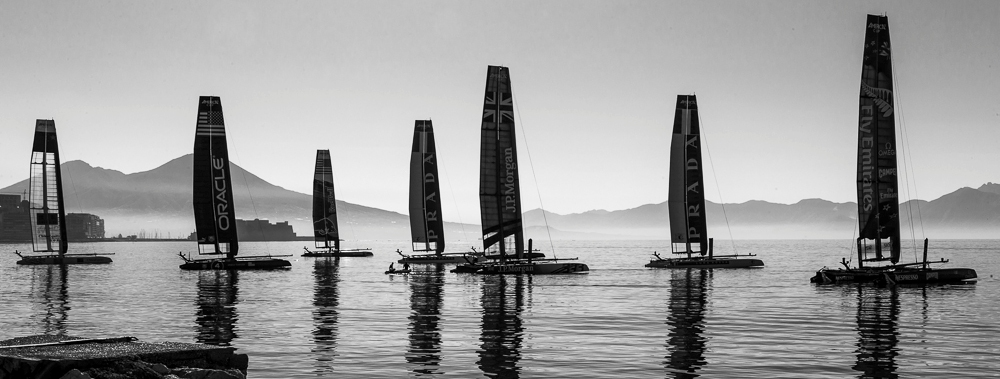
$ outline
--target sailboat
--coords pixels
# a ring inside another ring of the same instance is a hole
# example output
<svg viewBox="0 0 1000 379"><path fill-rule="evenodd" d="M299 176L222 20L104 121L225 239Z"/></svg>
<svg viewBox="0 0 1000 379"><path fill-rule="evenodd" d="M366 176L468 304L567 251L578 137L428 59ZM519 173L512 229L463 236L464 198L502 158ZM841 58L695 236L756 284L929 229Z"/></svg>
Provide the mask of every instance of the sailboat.
<svg viewBox="0 0 1000 379"><path fill-rule="evenodd" d="M760 259L740 257L754 256L753 254L716 256L713 251L713 240L707 236L707 211L704 194L700 130L696 95L678 95L671 142L669 178L668 207L671 235L671 249L673 254L686 256L671 258L663 258L654 252L655 258L644 267L657 268L736 268L759 267L764 265ZM681 250L676 249L677 245L684 246Z"/></svg>
<svg viewBox="0 0 1000 379"><path fill-rule="evenodd" d="M522 221L521 194L519 186L519 170L516 145L513 103L508 67L489 66L488 71L481 128L480 191L480 204L484 252L498 258L481 263L460 265L453 271L486 274L511 273L546 274L586 273L590 270L586 264L566 261L577 259L536 259L527 253L532 253L532 242L528 239L528 250L525 251ZM509 250L513 242L513 253Z"/></svg>
<svg viewBox="0 0 1000 379"><path fill-rule="evenodd" d="M858 221L859 227L857 267L851 268L845 257L841 262L844 268L835 270L823 267L810 280L814 283L874 282L911 283L942 282L958 282L975 279L977 275L974 269L932 269L927 266L933 263L944 263L948 260L927 261L927 239L924 240L923 261L919 262L900 264L900 238L893 85L891 51L887 16L868 15L867 19L860 90L857 192L858 198ZM882 265L869 265L877 262L890 262Z"/></svg>
<svg viewBox="0 0 1000 379"><path fill-rule="evenodd" d="M317 150L313 184L313 207L314 241L317 251L311 251L305 247L302 257L361 257L374 256L370 249L357 249L341 250L337 218L336 198L334 188L331 160L329 150Z"/></svg>
<svg viewBox="0 0 1000 379"><path fill-rule="evenodd" d="M445 253L445 240L438 171L432 120L416 120L415 124L410 165L409 207L412 247L414 252L434 252L422 254L404 255L397 249L397 253L403 256L397 263L421 263L425 264L448 263L474 263L481 259L482 254L474 251L466 253Z"/></svg>
<svg viewBox="0 0 1000 379"><path fill-rule="evenodd" d="M68 254L67 230L60 163L56 131L54 120L44 120L38 119L36 123L30 166L31 172L29 183L30 190L29 205L33 252L46 255L29 255L14 251L21 259L15 263L22 265L64 264L104 264L113 262L111 258L94 254Z"/></svg>
<svg viewBox="0 0 1000 379"><path fill-rule="evenodd" d="M222 106L220 98L215 96L200 96L193 157L193 206L195 218L198 249L198 255L208 255L216 258L196 259L179 253L186 263L180 264L181 269L192 270L269 269L291 267L290 261L266 256L237 257L239 249L234 201Z"/></svg>

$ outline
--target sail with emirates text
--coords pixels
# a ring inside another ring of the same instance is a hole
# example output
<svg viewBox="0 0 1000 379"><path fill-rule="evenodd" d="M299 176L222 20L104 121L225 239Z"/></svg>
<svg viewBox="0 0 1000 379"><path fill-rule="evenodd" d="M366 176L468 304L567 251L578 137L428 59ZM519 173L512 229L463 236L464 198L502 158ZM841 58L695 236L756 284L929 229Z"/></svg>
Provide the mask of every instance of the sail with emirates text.
<svg viewBox="0 0 1000 379"><path fill-rule="evenodd" d="M334 188L331 160L329 150L317 150L313 184L313 218L315 246L323 248L332 248L339 252L339 238L337 218L336 198Z"/></svg>
<svg viewBox="0 0 1000 379"><path fill-rule="evenodd" d="M33 143L30 167L30 182L29 209L32 232L33 252L58 252L61 256L67 252L66 235L66 221L63 199L60 163L55 125L53 120L36 120L36 125Z"/></svg>
<svg viewBox="0 0 1000 379"><path fill-rule="evenodd" d="M200 96L199 101L193 157L193 201L199 250L204 254L225 254L231 258L238 254L238 243L233 200L232 182L222 107L220 98L213 96Z"/></svg>
<svg viewBox="0 0 1000 379"><path fill-rule="evenodd" d="M413 251L434 251L441 254L445 247L442 213L442 207L440 201L439 180L435 144L432 124L431 120L416 120L415 125L410 164L409 211Z"/></svg>
<svg viewBox="0 0 1000 379"><path fill-rule="evenodd" d="M481 131L480 190L480 202L484 249L488 250L494 246L496 251L506 254L521 254L524 249L524 238L522 226L519 181L519 172L515 139L515 125L513 115L513 103L508 67L488 66ZM515 251L511 252L504 241L508 237L513 237Z"/></svg>
<svg viewBox="0 0 1000 379"><path fill-rule="evenodd" d="M678 95L670 149L670 158L668 208L672 243L684 243L686 247L685 252L695 251L705 255L708 251L707 246L708 241L703 179L703 171L697 102L695 95ZM691 245L697 245L699 249L693 249Z"/></svg>
<svg viewBox="0 0 1000 379"><path fill-rule="evenodd" d="M858 165L857 182L860 238L874 241L877 254L876 260L888 259L893 263L899 262L900 244L898 190L892 73L891 50L887 16L869 15L867 20L860 90ZM889 239L891 247L889 252L883 252L881 248L883 239Z"/></svg>

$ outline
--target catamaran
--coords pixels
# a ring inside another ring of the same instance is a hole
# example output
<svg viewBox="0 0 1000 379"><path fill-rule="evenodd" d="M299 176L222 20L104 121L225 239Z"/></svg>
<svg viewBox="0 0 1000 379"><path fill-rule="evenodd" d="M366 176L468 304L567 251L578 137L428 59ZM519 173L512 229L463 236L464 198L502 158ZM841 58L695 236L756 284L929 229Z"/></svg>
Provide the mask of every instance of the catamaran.
<svg viewBox="0 0 1000 379"><path fill-rule="evenodd" d="M887 16L868 15L867 19L860 90L860 96L857 191L858 199L858 221L860 234L857 240L857 267L852 268L846 258L841 259L842 269L821 268L810 280L814 283L875 282L904 283L955 282L974 280L977 276L975 270L963 268L945 269L932 269L927 266L933 263L944 263L948 260L927 261L927 239L924 240L923 260L919 262L900 264L900 237L895 124L891 49Z"/></svg>
<svg viewBox="0 0 1000 379"><path fill-rule="evenodd" d="M95 254L68 254L67 230L59 152L54 120L44 120L38 119L36 123L30 166L31 174L29 181L30 192L29 205L33 252L46 255L29 255L14 251L21 259L15 263L22 265L62 264L100 264L113 263L111 258Z"/></svg>
<svg viewBox="0 0 1000 379"><path fill-rule="evenodd" d="M397 263L424 264L451 263L474 263L481 259L482 254L474 251L466 253L445 253L445 241L443 215L442 211L436 149L432 124L432 120L416 120L415 124L410 164L409 205L409 213L413 252L431 252L430 253L405 255L399 250L396 251L402 256Z"/></svg>
<svg viewBox="0 0 1000 379"><path fill-rule="evenodd" d="M532 253L531 240L527 240L529 250L525 251L522 221L521 195L519 185L519 169L517 157L513 101L508 67L489 66L488 71L481 128L480 203L484 251L488 256L492 255L498 258L479 263L461 265L452 271L485 274L511 273L544 274L586 273L590 268L584 263L568 262L577 259L535 259L526 253Z"/></svg>
<svg viewBox="0 0 1000 379"><path fill-rule="evenodd" d="M185 263L180 265L180 269L193 270L270 269L291 267L290 261L269 256L253 256L237 258L239 247L236 224L235 210L223 112L220 98L215 96L200 96L193 157L193 206L195 218L198 249L198 255L207 255L216 257L205 259L196 259L180 253Z"/></svg>
<svg viewBox="0 0 1000 379"><path fill-rule="evenodd" d="M304 247L303 257L363 257L374 256L370 249L350 249L344 250L340 249L340 241L338 229L336 199L333 180L331 160L329 150L317 150L313 184L313 207L314 241L317 251L311 251Z"/></svg>
<svg viewBox="0 0 1000 379"><path fill-rule="evenodd" d="M695 95L678 95L671 142L669 178L668 206L671 234L671 249L673 254L686 256L663 258L654 252L655 259L651 260L645 267L656 268L736 268L759 267L764 265L761 259L744 258L754 254L715 256L713 239L708 237L706 216L707 210L704 196L702 154L697 101ZM676 249L678 245L683 246L682 250Z"/></svg>

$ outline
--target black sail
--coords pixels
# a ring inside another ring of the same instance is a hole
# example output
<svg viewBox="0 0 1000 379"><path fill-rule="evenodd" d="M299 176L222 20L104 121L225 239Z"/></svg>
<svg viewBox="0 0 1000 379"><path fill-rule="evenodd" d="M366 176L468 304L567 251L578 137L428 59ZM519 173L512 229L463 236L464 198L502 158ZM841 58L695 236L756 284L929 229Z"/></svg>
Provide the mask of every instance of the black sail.
<svg viewBox="0 0 1000 379"><path fill-rule="evenodd" d="M411 233L414 251L434 251L440 254L444 251L445 245L437 161L432 122L428 120L416 120L415 124L410 166L409 209Z"/></svg>
<svg viewBox="0 0 1000 379"><path fill-rule="evenodd" d="M860 238L875 241L877 260L889 259L893 263L898 263L900 252L900 238L897 169L891 55L891 48L887 17L868 14L864 50L860 92L858 162L857 182ZM890 257L884 257L881 241L888 238L891 244Z"/></svg>
<svg viewBox="0 0 1000 379"><path fill-rule="evenodd" d="M698 245L700 254L706 254L708 240L703 178L703 167L697 102L695 95L678 95L671 142L668 203L668 212L670 217L671 243L685 243L687 252L693 251L692 245Z"/></svg>
<svg viewBox="0 0 1000 379"><path fill-rule="evenodd" d="M193 202L199 250L206 254L225 254L230 257L238 255L238 245L230 169L222 107L220 98L213 96L200 96L199 102L193 158Z"/></svg>
<svg viewBox="0 0 1000 379"><path fill-rule="evenodd" d="M313 184L313 211L314 235L316 247L329 248L339 251L339 237L337 216L336 199L334 188L331 160L329 150L317 150Z"/></svg>
<svg viewBox="0 0 1000 379"><path fill-rule="evenodd" d="M507 255L505 238L514 236L515 254L520 255L524 249L519 182L512 95L508 67L489 66L486 84L481 132L480 191L481 218L483 231L484 250L489 250L491 246L497 245L497 251Z"/></svg>
<svg viewBox="0 0 1000 379"><path fill-rule="evenodd" d="M60 163L55 125L54 120L36 120L36 126L32 149L30 168L30 183L29 208L32 231L33 251L38 252L57 252L61 255L65 255L67 250L66 240L67 236Z"/></svg>

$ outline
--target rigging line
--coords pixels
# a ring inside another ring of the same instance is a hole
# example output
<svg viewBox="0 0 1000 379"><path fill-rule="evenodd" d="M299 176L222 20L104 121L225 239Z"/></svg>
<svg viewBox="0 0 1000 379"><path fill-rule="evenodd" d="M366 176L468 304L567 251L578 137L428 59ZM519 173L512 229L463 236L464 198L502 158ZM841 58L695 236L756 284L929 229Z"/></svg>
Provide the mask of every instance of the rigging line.
<svg viewBox="0 0 1000 379"><path fill-rule="evenodd" d="M917 258L918 252L916 237L914 229L913 216L912 210L914 203L916 203L917 213L917 219L920 224L921 237L926 235L922 220L922 216L919 202L913 201L918 197L915 174L912 162L912 154L908 151L909 147L908 132L905 126L905 121L901 106L902 100L897 101L899 89L899 84L894 65L894 61L890 60L891 67L894 73L892 77L894 86L893 99L895 106L894 112L899 116L899 123L900 133L907 149L899 149L903 151L904 169L908 168L906 185L908 198L909 196L910 181L912 181L913 195L907 205L910 222L911 236L915 237L911 241L915 259ZM907 155L910 155L908 160Z"/></svg>
<svg viewBox="0 0 1000 379"><path fill-rule="evenodd" d="M522 137L524 140L525 149L529 160L529 166L531 169L532 177L535 183L536 193L538 197L542 215L549 241L550 247L553 253L553 258L557 258L551 235L551 230L547 222L546 211L540 193L539 184L535 172L530 154L530 150L527 143L527 138L523 122L521 118L521 113L518 106L518 103L514 97L513 91L511 90L512 101L517 111L518 122L521 126L522 133Z"/></svg>
<svg viewBox="0 0 1000 379"><path fill-rule="evenodd" d="M254 214L255 219L259 221L255 223L259 232L264 243L265 252L270 256L270 241L265 236L262 224L259 220L259 215L253 198L252 191L247 180L246 175L247 170L241 167L243 181L244 185L247 189L248 194ZM240 161L242 161L236 148L235 134L233 137L233 147L234 153ZM234 203L235 201L235 192L234 195ZM232 162L230 159L230 165Z"/></svg>
<svg viewBox="0 0 1000 379"><path fill-rule="evenodd" d="M348 221L347 223L351 232L351 236L355 241L359 240L354 230L352 222ZM345 203L345 205L343 208L345 214L345 218L353 219L350 212L349 208L346 206L347 202L342 200L339 201ZM336 177L333 166L332 161L332 155L330 168L331 172L331 177L334 178ZM339 229L339 225L337 225L338 231L338 241L335 241L336 246L340 246L339 242L340 236ZM330 185L335 188L334 181L330 181ZM336 204L338 200L337 200L335 196L334 202ZM339 213L339 206L338 209L337 213ZM412 249L412 243L411 246Z"/></svg>
<svg viewBox="0 0 1000 379"><path fill-rule="evenodd" d="M451 196L455 207L455 212L462 230L463 241L466 237L466 231L464 227L464 223L460 213L459 207L456 198L456 196ZM442 168L445 172L446 177L450 177L445 166L444 166L440 160L438 162L438 166ZM455 192L451 183L449 179L448 182L449 189L452 195L456 193ZM442 229L444 226L444 221L442 217Z"/></svg>
<svg viewBox="0 0 1000 379"><path fill-rule="evenodd" d="M707 140L705 136L707 133L705 129L705 125L702 120L701 114L699 111L698 117L701 130L702 146L708 156L710 165L712 168L713 179L716 183L716 188L720 201L720 205L723 211L726 222L728 233L729 231L730 241L733 247L734 254L738 255L738 253L732 233L730 224L721 193L721 187L717 178L716 171L714 167L714 163L711 157L710 151L707 147Z"/></svg>

